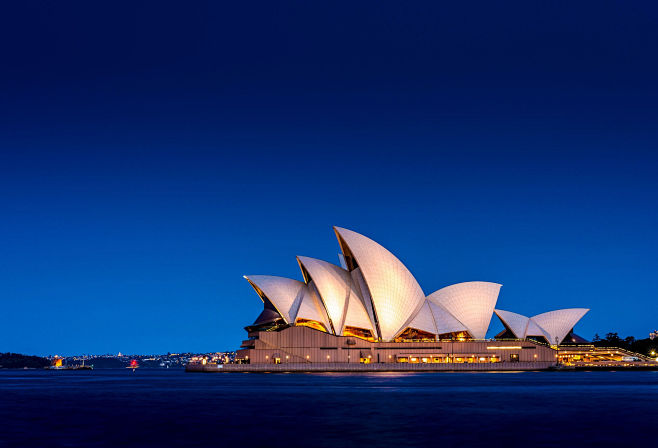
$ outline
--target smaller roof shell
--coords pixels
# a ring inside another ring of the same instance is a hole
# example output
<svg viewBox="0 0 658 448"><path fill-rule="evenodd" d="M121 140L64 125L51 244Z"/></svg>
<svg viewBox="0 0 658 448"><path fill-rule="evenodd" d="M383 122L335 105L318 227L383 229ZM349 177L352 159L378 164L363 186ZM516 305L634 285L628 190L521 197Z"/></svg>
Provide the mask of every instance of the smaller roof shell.
<svg viewBox="0 0 658 448"><path fill-rule="evenodd" d="M473 281L450 285L431 294L427 298L445 309L460 322L466 326L471 336L476 339L484 339L491 320L500 289L502 285L496 283L477 281Z"/></svg>
<svg viewBox="0 0 658 448"><path fill-rule="evenodd" d="M578 322L589 310L584 308L571 308L552 311L533 316L531 320L547 333L549 345L559 345Z"/></svg>
<svg viewBox="0 0 658 448"><path fill-rule="evenodd" d="M263 301L269 300L276 310L282 317L286 323L290 324L294 323L297 309L298 309L304 294L305 284L300 281L283 277L263 275L250 275L244 277L256 291Z"/></svg>
<svg viewBox="0 0 658 448"><path fill-rule="evenodd" d="M496 314L510 331L514 334L516 338L523 339L526 337L526 331L528 324L530 318L519 314L507 311L495 309L497 310L494 310Z"/></svg>

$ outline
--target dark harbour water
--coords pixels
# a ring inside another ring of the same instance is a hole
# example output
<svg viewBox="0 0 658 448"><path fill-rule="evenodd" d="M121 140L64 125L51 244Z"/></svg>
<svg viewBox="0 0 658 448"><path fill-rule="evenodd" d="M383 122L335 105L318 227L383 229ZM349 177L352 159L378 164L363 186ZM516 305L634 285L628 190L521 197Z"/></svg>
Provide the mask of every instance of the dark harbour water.
<svg viewBox="0 0 658 448"><path fill-rule="evenodd" d="M658 372L552 372L319 374L187 374L181 371L139 370L96 370L92 371L0 371L0 447L164 447L300 446L319 447L355 446L530 447L582 446L613 447L658 446Z"/></svg>

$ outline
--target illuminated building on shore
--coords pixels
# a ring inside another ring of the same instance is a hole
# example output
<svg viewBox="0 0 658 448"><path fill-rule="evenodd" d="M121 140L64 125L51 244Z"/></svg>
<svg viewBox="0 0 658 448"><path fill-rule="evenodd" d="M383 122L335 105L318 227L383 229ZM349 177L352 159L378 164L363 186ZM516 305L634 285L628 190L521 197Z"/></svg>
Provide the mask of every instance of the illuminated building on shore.
<svg viewBox="0 0 658 448"><path fill-rule="evenodd" d="M249 338L244 341L236 356L238 362L254 364L309 363L531 363L553 364L556 360L555 350L551 347L566 342L582 342L571 330L588 310L580 308L553 311L529 317L496 308L501 284L479 281L460 283L444 287L427 296L411 273L397 257L376 242L354 231L334 227L341 251L340 266L309 257L297 256L303 281L267 275L244 276L263 302L264 308L254 323L246 328ZM506 328L493 341L485 339L492 317L495 313Z"/></svg>

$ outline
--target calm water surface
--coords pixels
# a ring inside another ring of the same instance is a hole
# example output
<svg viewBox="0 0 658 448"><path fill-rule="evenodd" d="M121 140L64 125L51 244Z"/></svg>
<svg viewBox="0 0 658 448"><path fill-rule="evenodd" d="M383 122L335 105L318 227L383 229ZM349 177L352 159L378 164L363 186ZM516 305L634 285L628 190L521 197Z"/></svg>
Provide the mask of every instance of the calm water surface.
<svg viewBox="0 0 658 448"><path fill-rule="evenodd" d="M187 374L181 371L139 370L96 370L92 371L0 371L0 447L100 447L151 446L204 447L257 446L261 447L306 446L320 447L355 446L490 446L512 447L575 446L658 446L658 372L390 373L364 374Z"/></svg>

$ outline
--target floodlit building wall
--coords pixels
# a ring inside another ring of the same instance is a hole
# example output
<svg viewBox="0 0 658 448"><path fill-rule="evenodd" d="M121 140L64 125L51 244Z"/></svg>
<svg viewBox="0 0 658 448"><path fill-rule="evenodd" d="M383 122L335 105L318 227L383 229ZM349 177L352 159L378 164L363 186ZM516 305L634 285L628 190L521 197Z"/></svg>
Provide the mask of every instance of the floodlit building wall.
<svg viewBox="0 0 658 448"><path fill-rule="evenodd" d="M306 327L291 327L275 332L262 331L249 333L251 339L244 341L241 348L237 353L237 359L251 364L298 363L360 363L365 360L374 363L422 362L422 358L428 358L428 362L476 363L485 362L556 362L556 351L547 346L530 341L462 341L410 342L369 342L358 338L332 335Z"/></svg>

